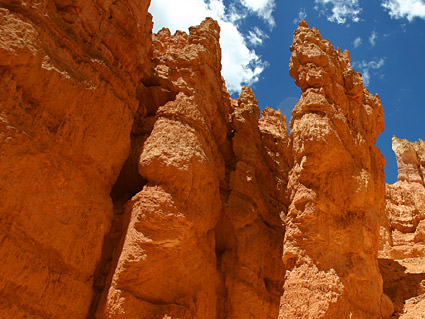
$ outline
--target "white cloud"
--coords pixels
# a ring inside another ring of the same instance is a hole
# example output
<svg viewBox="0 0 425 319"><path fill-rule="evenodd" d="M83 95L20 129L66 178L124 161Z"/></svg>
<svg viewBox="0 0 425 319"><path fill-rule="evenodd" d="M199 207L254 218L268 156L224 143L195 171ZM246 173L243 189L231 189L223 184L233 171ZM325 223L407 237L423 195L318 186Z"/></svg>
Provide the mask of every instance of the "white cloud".
<svg viewBox="0 0 425 319"><path fill-rule="evenodd" d="M370 44L374 47L376 43L377 35L378 34L374 31L373 30L369 38L369 40Z"/></svg>
<svg viewBox="0 0 425 319"><path fill-rule="evenodd" d="M362 38L361 37L357 37L353 42L354 48L356 48L360 46L362 42Z"/></svg>
<svg viewBox="0 0 425 319"><path fill-rule="evenodd" d="M272 15L272 11L274 7L274 0L240 0L246 8L238 9L234 6L227 8L224 5L223 0L155 0L151 2L149 11L152 13L154 22L154 33L163 27L168 27L172 33L178 30L186 30L191 26L198 25L207 17L211 17L218 21L221 29L220 38L220 43L222 50L222 74L225 80L230 93L235 93L240 91L243 85L251 85L259 80L259 76L267 65L257 54L252 47L261 45L267 35L259 29L255 27L249 32L245 34L241 32L240 24L250 14L254 14L260 17L274 22Z"/></svg>
<svg viewBox="0 0 425 319"><path fill-rule="evenodd" d="M425 2L422 0L385 0L382 2L382 6L389 11L390 16L395 19L406 18L411 21L415 18L425 19Z"/></svg>
<svg viewBox="0 0 425 319"><path fill-rule="evenodd" d="M247 37L248 40L250 44L254 45L252 46L257 46L262 44L264 39L269 37L264 33L264 32L257 27L254 27L254 29L249 31Z"/></svg>
<svg viewBox="0 0 425 319"><path fill-rule="evenodd" d="M243 6L247 8L251 11L255 13L260 17L264 19L269 25L270 27L274 27L275 23L275 21L272 15L273 11L275 7L275 0L240 0Z"/></svg>
<svg viewBox="0 0 425 319"><path fill-rule="evenodd" d="M323 7L323 11L329 21L333 22L337 22L339 24L343 24L350 20L354 22L359 22L360 20L359 15L362 10L359 4L358 0L315 0L315 3ZM329 6L331 9L331 14L328 12ZM316 4L315 9L320 9Z"/></svg>
<svg viewBox="0 0 425 319"><path fill-rule="evenodd" d="M304 8L303 8L301 9L300 9L298 13L298 17L293 19L293 23L296 24L300 21L300 20L305 19L307 18L307 14Z"/></svg>
<svg viewBox="0 0 425 319"><path fill-rule="evenodd" d="M378 71L380 69L384 66L384 62L385 62L384 58L380 58L379 60L375 59L371 61L367 61L363 60L360 62L353 62L353 67L359 70L362 74L363 81L365 86L368 86L370 82L371 76L371 75L375 75Z"/></svg>

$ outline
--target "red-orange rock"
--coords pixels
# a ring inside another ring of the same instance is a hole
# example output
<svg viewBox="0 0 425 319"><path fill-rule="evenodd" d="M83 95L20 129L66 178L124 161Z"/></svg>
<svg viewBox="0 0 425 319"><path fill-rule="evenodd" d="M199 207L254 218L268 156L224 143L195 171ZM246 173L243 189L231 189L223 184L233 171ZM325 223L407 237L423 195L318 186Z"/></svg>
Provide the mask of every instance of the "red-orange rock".
<svg viewBox="0 0 425 319"><path fill-rule="evenodd" d="M425 165L425 143L421 140L418 142L410 142L406 140L400 139L394 136L392 140L392 146L396 156L398 165L398 181L391 185L386 185L386 218L381 229L381 247L380 255L387 258L398 259L416 257L423 257L425 254L425 189L423 177L423 173Z"/></svg>
<svg viewBox="0 0 425 319"><path fill-rule="evenodd" d="M384 212L384 159L375 145L376 137L384 129L383 111L379 98L370 94L363 86L360 74L353 70L350 65L348 52L335 51L328 40L323 40L317 28L310 29L305 21L301 21L295 33L290 64L290 73L302 90L301 99L294 108L290 136L294 163L289 175L288 191L291 202L288 211L283 256L286 273L279 318L388 318L392 312L391 302L383 295L382 281L377 262L380 219Z"/></svg>
<svg viewBox="0 0 425 319"><path fill-rule="evenodd" d="M398 181L391 185L386 185L386 215L383 219L381 227L380 260L380 267L384 282L384 291L393 301L397 318L414 319L420 319L425 312L425 269L424 265L425 247L425 190L423 176L425 160L425 145L423 141L411 142L393 136L392 145L398 163Z"/></svg>
<svg viewBox="0 0 425 319"><path fill-rule="evenodd" d="M238 99L231 99L221 76L219 25L209 18L187 34L179 31L172 35L166 28L151 36L152 22L147 10L150 1L11 0L0 2L0 284L0 318L81 318L116 319L151 318L166 319L387 318L392 311L392 303L382 292L382 280L377 266L378 226L384 221L391 254L398 249L395 229L404 234L415 228L412 247L419 247L425 238L421 215L398 213L403 195L408 199L407 207L423 212L420 202L423 191L423 152L407 145L399 158L402 180L387 189L389 220L383 217L384 204L383 159L374 143L383 126L383 112L379 99L363 88L361 76L350 67L348 53L337 52L302 20L295 34L289 71L303 92L293 112L291 136L281 112L266 108L260 113L253 91L244 87ZM386 289L391 293L393 281L388 281ZM391 294L395 302L403 297Z"/></svg>
<svg viewBox="0 0 425 319"><path fill-rule="evenodd" d="M220 74L219 28L215 21L208 19L199 26L191 28L189 35L179 31L172 37L166 28L153 37L156 82L174 92L176 98L158 107L152 131L144 143L140 145L139 172L147 182L142 191L133 197L126 207L129 223L122 249L111 275L111 285L105 295L97 314L98 318L230 318L277 318L283 276L281 264L283 233L280 215L286 213L287 201L285 195L288 167L287 155L288 135L286 124L281 114L270 109L265 110L259 123L259 111L255 97L250 89L244 88L239 99L231 101Z"/></svg>
<svg viewBox="0 0 425 319"><path fill-rule="evenodd" d="M240 98L236 101L231 123L232 137L233 160L228 162L227 175L227 188L224 194L224 212L218 228L218 238L217 242L219 269L223 276L226 289L225 312L224 318L240 319L277 318L281 288L283 284L283 270L281 260L283 237L283 229L280 217L286 214L287 201L284 195L287 181L288 163L285 157L288 152L288 132L285 120L280 113L267 107L262 113L258 122L259 112L256 99L251 90L243 87Z"/></svg>
<svg viewBox="0 0 425 319"><path fill-rule="evenodd" d="M396 260L388 258L380 258L379 261L380 268L384 281L384 291L391 299L394 305L394 317L402 319L422 319L425 312L425 257L421 257L400 259Z"/></svg>
<svg viewBox="0 0 425 319"><path fill-rule="evenodd" d="M27 1L9 0L0 2L0 244L0 318L86 318L95 297L94 278L101 263L104 236L108 233L113 214L113 206L109 193L128 154L133 117L139 106L136 89L144 79L151 76L152 70L150 59L152 22L147 10L150 1Z"/></svg>
<svg viewBox="0 0 425 319"><path fill-rule="evenodd" d="M176 94L175 99L159 107L156 113L156 120L151 133L145 142L139 160L139 172L147 182L142 191L133 197L126 207L126 213L130 221L121 252L112 274L111 285L105 296L104 304L98 311L98 318L215 318L217 310L217 288L221 285L216 265L214 228L218 221L222 209L220 197L220 181L224 180L225 168L224 161L219 150L225 141L227 129L226 124L230 101L228 94L222 90L224 84L220 74L220 51L218 45L219 29L217 23L210 19L191 29L189 35L179 31L175 36L171 36L168 30L162 30L154 38L154 58L157 63L156 75L161 83L166 83Z"/></svg>

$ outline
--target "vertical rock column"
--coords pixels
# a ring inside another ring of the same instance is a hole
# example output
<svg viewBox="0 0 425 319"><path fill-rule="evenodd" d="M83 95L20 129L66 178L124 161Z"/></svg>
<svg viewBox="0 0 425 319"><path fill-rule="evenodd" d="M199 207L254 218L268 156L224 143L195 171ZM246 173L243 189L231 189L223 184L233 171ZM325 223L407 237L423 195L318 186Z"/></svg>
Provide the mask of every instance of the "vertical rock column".
<svg viewBox="0 0 425 319"><path fill-rule="evenodd" d="M215 21L208 19L199 26L190 28L190 35L178 31L173 37L168 30L164 29L154 36L154 57L157 81L175 92L175 99L158 108L152 132L145 142L139 160L139 172L148 184L127 203L126 212L130 221L120 254L111 275L111 281L97 314L98 318L171 318L175 319L196 318L214 319L217 315L217 292L222 285L216 268L215 241L214 229L222 211L219 182L224 180L225 166L220 150L226 142L228 117L230 112L230 98L224 87L220 72L219 26Z"/></svg>
<svg viewBox="0 0 425 319"><path fill-rule="evenodd" d="M283 277L281 258L283 235L283 229L280 214L286 214L285 196L284 198L287 179L288 165L285 157L288 143L288 130L282 114L269 108L265 109L259 123L259 111L256 99L250 88L243 88L238 100L234 100L234 111L232 115L232 162L228 163L228 191L224 195L224 213L216 229L218 267L223 277L226 287L224 306L220 319L253 319L258 318L277 319Z"/></svg>
<svg viewBox="0 0 425 319"><path fill-rule="evenodd" d="M425 160L425 142L421 140L417 142L411 142L394 136L392 140L392 147L397 159L398 169L398 181L391 185L386 185L386 215L381 230L381 247L380 256L396 259L407 258L421 257L425 255L425 191L424 182Z"/></svg>
<svg viewBox="0 0 425 319"><path fill-rule="evenodd" d="M363 86L361 75L351 68L348 52L335 51L328 40L323 40L317 28L310 29L305 21L301 21L295 33L291 50L290 73L303 93L293 112L290 124L292 148L294 163L289 175L288 192L291 203L287 213L283 261L286 272L284 288L279 315L279 319L302 318L386 318L393 312L391 302L382 293L382 281L377 262L377 253L379 238L379 222L384 212L384 159L375 145L377 136L384 128L383 110L378 96L372 96Z"/></svg>

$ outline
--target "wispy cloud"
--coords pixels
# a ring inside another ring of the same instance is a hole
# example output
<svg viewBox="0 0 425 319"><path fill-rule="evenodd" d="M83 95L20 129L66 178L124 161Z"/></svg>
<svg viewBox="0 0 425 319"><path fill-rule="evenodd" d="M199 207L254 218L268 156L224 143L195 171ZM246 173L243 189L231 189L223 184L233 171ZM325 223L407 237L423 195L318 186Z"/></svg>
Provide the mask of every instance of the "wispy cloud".
<svg viewBox="0 0 425 319"><path fill-rule="evenodd" d="M359 22L360 18L359 16L362 10L359 4L358 0L315 0L316 5L314 9L322 11L326 15L328 20L339 24L343 24L350 20L353 22Z"/></svg>
<svg viewBox="0 0 425 319"><path fill-rule="evenodd" d="M302 8L298 11L298 15L297 17L293 19L293 23L296 24L300 21L300 20L305 19L307 18L307 14L304 8Z"/></svg>
<svg viewBox="0 0 425 319"><path fill-rule="evenodd" d="M247 37L248 40L250 44L254 46L258 46L262 44L264 39L267 38L268 38L268 36L265 32L261 30L257 27L254 27L254 29L249 31Z"/></svg>
<svg viewBox="0 0 425 319"><path fill-rule="evenodd" d="M362 74L363 81L365 86L368 86L370 83L371 76L374 75L378 74L378 70L382 68L384 66L385 60L384 58L379 58L381 59L376 59L369 61L362 60L361 62L353 62L353 67L361 72Z"/></svg>
<svg viewBox="0 0 425 319"><path fill-rule="evenodd" d="M361 37L357 37L353 42L353 44L354 48L355 48L359 47L362 43L362 39Z"/></svg>
<svg viewBox="0 0 425 319"><path fill-rule="evenodd" d="M244 6L257 15L262 18L268 23L270 27L274 27L275 25L275 21L272 14L274 10L275 6L275 0L240 0L243 6Z"/></svg>
<svg viewBox="0 0 425 319"><path fill-rule="evenodd" d="M374 31L372 31L371 35L369 37L369 42L373 48L375 46L377 37L377 33Z"/></svg>
<svg viewBox="0 0 425 319"><path fill-rule="evenodd" d="M272 15L275 4L274 0L240 0L240 6L235 6L225 7L223 0L156 0L151 2L149 11L152 13L154 21L154 31L156 32L163 27L168 27L172 33L178 30L186 30L191 26L198 24L207 17L211 17L218 21L221 29L220 38L220 43L222 50L222 74L228 88L231 93L235 93L240 91L243 85L251 85L259 80L261 74L267 65L253 48L262 44L267 35L254 25L249 32L243 32L241 26L247 17L258 17L265 20L272 27L275 23Z"/></svg>
<svg viewBox="0 0 425 319"><path fill-rule="evenodd" d="M388 10L390 16L396 19L405 18L409 20L410 23L414 18L418 18L425 19L425 2L422 0L385 0L381 3L383 7Z"/></svg>

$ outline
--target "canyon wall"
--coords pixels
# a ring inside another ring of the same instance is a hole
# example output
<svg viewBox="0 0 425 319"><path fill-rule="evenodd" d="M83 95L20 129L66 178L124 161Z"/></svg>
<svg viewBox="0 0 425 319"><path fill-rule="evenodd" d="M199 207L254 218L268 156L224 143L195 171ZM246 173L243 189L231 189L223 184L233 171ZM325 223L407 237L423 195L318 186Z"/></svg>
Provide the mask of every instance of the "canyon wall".
<svg viewBox="0 0 425 319"><path fill-rule="evenodd" d="M391 302L383 293L377 258L380 223L384 220L384 198L383 159L374 144L383 127L383 112L379 99L363 88L361 76L350 67L348 54L337 51L303 20L295 33L289 72L303 92L290 121L291 135L281 112L266 107L261 113L252 90L244 87L238 99L230 98L222 78L218 23L209 18L189 31L172 34L166 29L152 35L152 20L147 11L150 1L12 0L0 2L0 259L0 318L156 318L160 319L349 318L386 318L392 313ZM405 171L406 178L414 178L414 165Z"/></svg>

